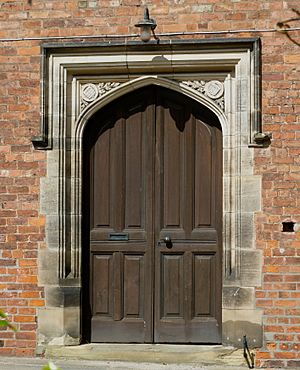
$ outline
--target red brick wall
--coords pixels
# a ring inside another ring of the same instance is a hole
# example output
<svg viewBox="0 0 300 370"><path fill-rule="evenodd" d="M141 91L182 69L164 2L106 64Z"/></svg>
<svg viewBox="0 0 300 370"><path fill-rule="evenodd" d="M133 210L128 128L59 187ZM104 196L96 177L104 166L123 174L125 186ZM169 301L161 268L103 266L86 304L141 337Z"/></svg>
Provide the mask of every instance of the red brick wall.
<svg viewBox="0 0 300 370"><path fill-rule="evenodd" d="M18 330L16 334L9 330L0 330L0 353L6 355L33 355L36 344L36 308L44 304L43 293L37 284L37 259L38 247L42 247L42 243L44 239L44 218L39 213L39 178L45 175L45 153L34 151L29 138L38 131L39 113L39 47L24 43L0 43L0 192L0 308L5 311ZM0 4L0 19L1 37L6 37L6 30L10 36L14 27L16 35L20 26L20 21L14 21L18 18L17 3L10 2Z"/></svg>
<svg viewBox="0 0 300 370"><path fill-rule="evenodd" d="M255 172L262 175L263 185L262 211L256 216L257 246L264 252L263 285L257 288L257 304L264 312L265 347L256 356L257 366L300 366L300 264L300 232L282 233L282 221L291 220L300 224L300 78L300 47L289 40L285 34L274 33L236 33L233 37L258 36L262 37L263 117L263 130L273 132L272 145L266 149L255 149ZM0 260L0 306L19 329L16 334L8 330L0 330L0 354L33 355L36 343L36 309L44 305L43 292L37 281L37 250L44 247L44 218L39 212L39 179L46 174L45 152L33 150L30 139L39 132L40 92L40 41L2 42L0 44ZM0 3L0 38L137 33L134 24L142 17L144 1L134 0L79 0L49 1L27 0L19 1L7 0ZM204 31L274 28L277 22L295 16L291 8L300 9L299 1L265 0L246 1L242 0L179 0L167 1L155 0L149 3L150 13L158 22L157 32ZM300 44L300 31L292 34ZM293 26L300 26L296 21Z"/></svg>

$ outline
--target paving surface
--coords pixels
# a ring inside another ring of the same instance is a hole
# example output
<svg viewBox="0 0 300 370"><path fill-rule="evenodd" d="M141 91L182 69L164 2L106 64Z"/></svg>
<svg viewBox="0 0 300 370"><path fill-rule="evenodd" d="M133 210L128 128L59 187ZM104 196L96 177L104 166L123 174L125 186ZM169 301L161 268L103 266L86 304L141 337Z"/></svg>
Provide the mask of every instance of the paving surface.
<svg viewBox="0 0 300 370"><path fill-rule="evenodd" d="M121 362L101 361L74 360L53 360L56 366L57 366L62 370L105 370L113 369L122 370L243 370L249 368L244 366L212 365L208 366L199 364L168 364L146 363ZM48 359L18 358L0 357L0 370L40 370L48 363ZM273 370L279 370L278 368Z"/></svg>

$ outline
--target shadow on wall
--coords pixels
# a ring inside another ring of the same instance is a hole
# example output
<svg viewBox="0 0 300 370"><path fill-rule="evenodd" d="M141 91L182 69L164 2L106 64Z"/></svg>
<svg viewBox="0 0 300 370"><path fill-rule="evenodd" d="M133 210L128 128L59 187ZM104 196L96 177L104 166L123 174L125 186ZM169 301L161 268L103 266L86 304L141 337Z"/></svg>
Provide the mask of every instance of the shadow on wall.
<svg viewBox="0 0 300 370"><path fill-rule="evenodd" d="M300 43L298 42L293 38L292 37L289 30L291 28L289 24L292 22L299 22L300 24L300 11L299 11L294 8L290 9L299 17L293 18L291 18L283 21L277 22L277 28L278 32L285 34L289 40L298 46L300 46Z"/></svg>

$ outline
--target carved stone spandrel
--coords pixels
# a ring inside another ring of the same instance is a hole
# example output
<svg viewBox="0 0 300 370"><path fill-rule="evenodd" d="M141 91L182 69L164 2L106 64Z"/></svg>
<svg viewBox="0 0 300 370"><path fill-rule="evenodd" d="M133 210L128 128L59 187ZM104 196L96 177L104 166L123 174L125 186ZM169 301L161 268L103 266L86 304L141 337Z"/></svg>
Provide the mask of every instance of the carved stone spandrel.
<svg viewBox="0 0 300 370"><path fill-rule="evenodd" d="M80 106L82 110L97 99L104 95L104 94L121 85L121 83L119 82L101 82L99 83L87 83L81 86Z"/></svg>
<svg viewBox="0 0 300 370"><path fill-rule="evenodd" d="M219 107L223 110L225 109L224 92L224 83L217 80L206 81L200 80L189 80L185 81L182 81L181 83L193 89L206 96L215 101L215 103L219 105Z"/></svg>

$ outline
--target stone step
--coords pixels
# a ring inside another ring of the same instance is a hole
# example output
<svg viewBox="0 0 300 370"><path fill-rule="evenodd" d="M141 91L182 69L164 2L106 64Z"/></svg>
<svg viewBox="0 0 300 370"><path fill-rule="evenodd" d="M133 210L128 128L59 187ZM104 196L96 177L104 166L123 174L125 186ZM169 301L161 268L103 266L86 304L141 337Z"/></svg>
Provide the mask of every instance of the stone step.
<svg viewBox="0 0 300 370"><path fill-rule="evenodd" d="M236 366L241 369L248 368L243 357L243 350L232 347L227 347L220 345L215 346L201 345L178 345L156 344L88 344L77 346L61 346L47 345L45 352L46 358L63 359L90 360L103 361L118 361L138 363L176 364L186 364Z"/></svg>

